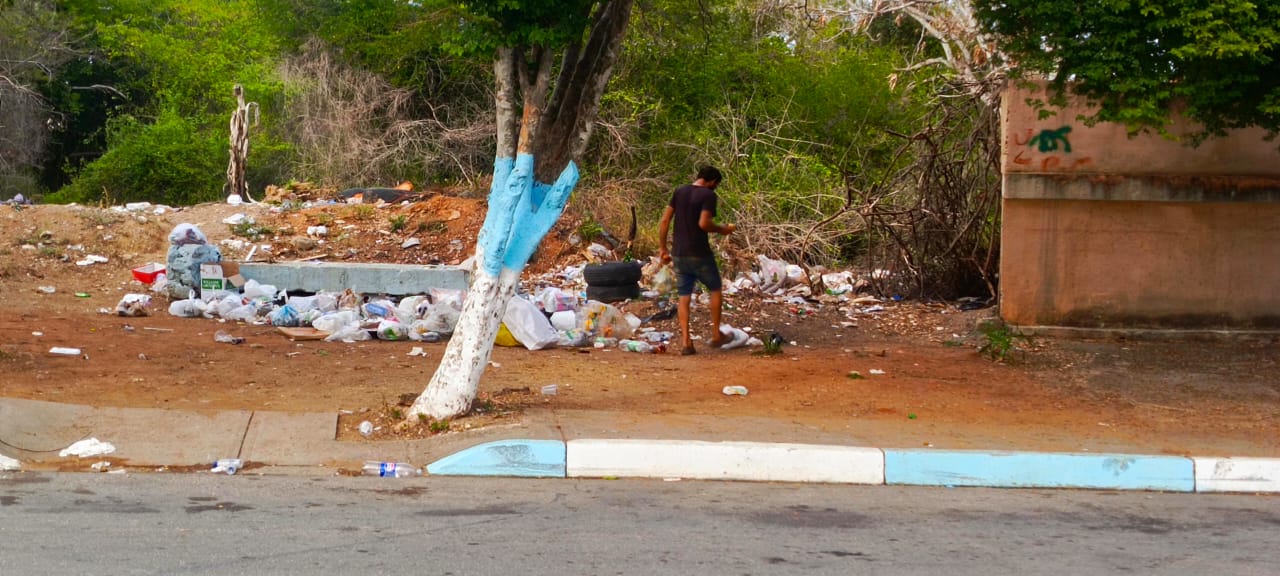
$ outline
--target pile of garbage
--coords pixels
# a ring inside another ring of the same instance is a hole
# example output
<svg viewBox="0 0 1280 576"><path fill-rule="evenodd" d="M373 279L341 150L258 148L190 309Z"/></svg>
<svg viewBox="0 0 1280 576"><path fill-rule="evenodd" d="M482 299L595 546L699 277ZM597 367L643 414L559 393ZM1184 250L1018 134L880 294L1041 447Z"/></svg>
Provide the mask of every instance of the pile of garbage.
<svg viewBox="0 0 1280 576"><path fill-rule="evenodd" d="M221 254L194 225L180 224L170 234L169 266L152 282L152 291L170 296L169 314L182 317L206 318L290 328L313 328L327 341L353 342L376 339L435 342L450 338L456 327L466 298L466 291L434 288L425 293L398 298L345 292L297 295L252 279L210 290L207 281L201 286L200 266L221 261ZM674 304L668 300L674 290L674 276L670 267L654 258L642 270L643 298L657 301L658 313L643 319L616 306L585 297L584 265L570 266L528 279L524 286L535 287L511 297L494 344L538 350L555 346L613 348L636 352L663 352L674 335L644 324L674 316ZM801 317L826 304L838 304L847 315L884 310L875 296L858 296L873 280L885 278L888 273L880 269L862 277L851 272L812 270L761 255L757 259L759 269L744 273L725 285L726 295L759 294L759 302L785 305ZM147 315L151 300L148 295L128 294L114 311L121 316ZM725 324L720 327L729 342L726 348L763 345L751 332Z"/></svg>

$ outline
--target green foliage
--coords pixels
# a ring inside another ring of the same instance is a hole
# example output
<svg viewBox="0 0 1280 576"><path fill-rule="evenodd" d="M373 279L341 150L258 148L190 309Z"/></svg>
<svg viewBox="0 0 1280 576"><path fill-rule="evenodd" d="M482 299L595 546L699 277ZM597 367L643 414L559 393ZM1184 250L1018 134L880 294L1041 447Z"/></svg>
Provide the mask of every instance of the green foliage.
<svg viewBox="0 0 1280 576"><path fill-rule="evenodd" d="M1031 342L1031 338L999 321L982 324L979 329L986 341L978 348L979 354L997 362L1008 362L1015 352L1024 352Z"/></svg>
<svg viewBox="0 0 1280 576"><path fill-rule="evenodd" d="M173 203L215 199L225 172L228 121L235 104L231 86L243 84L248 100L261 102L263 125L250 129L251 148L246 173L253 189L280 175L281 157L288 154L289 146L269 136L271 121L284 115L273 107L282 89L273 72L280 45L257 14L255 0L68 0L65 7L86 43L86 55L64 68L68 80L110 86L112 90L78 94L63 87L50 91L69 119L58 127L56 147L64 153L76 153L75 159L60 165L76 179L54 198L92 202L108 191L116 200L141 199ZM67 178L56 171L46 171L46 181L54 185ZM99 157L82 167L78 159Z"/></svg>
<svg viewBox="0 0 1280 576"><path fill-rule="evenodd" d="M405 229L408 219L407 215L403 214L388 217L388 221L390 225L390 232L397 233Z"/></svg>
<svg viewBox="0 0 1280 576"><path fill-rule="evenodd" d="M109 147L107 153L86 167L70 185L46 197L46 202L90 202L99 198L109 197L115 202L147 201L173 205L185 205L219 198L224 181L227 153L225 140L217 134L202 133L194 123L168 109L154 123L145 124L130 116L117 117L107 126Z"/></svg>
<svg viewBox="0 0 1280 576"><path fill-rule="evenodd" d="M979 22L997 37L1001 48L1010 55L1017 69L1024 77L1050 76L1059 92L1066 86L1102 106L1092 120L1122 122L1132 131L1167 128L1171 106L1182 104L1186 115L1203 123L1207 134L1254 124L1275 133L1280 130L1280 3L1272 1L1236 0L1107 0L1083 3L1072 0L974 0ZM1051 104L1065 103L1060 95Z"/></svg>
<svg viewBox="0 0 1280 576"><path fill-rule="evenodd" d="M591 242L604 232L604 228L600 222L588 215L584 218L577 231L583 242Z"/></svg>

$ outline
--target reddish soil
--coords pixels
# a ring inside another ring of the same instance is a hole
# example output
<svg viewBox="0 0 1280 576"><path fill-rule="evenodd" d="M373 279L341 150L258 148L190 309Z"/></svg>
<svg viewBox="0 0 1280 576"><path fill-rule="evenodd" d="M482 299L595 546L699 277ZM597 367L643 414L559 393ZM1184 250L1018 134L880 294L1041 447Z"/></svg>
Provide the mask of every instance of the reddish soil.
<svg viewBox="0 0 1280 576"><path fill-rule="evenodd" d="M1280 381L1275 337L1229 337L1209 341L1033 338L1001 364L979 354L978 322L993 315L991 309L965 312L948 303L885 303L885 312L848 316L836 305L817 306L814 314L798 316L787 306L747 293L727 297L726 321L762 333L776 331L793 344L772 356L749 350L649 355L603 350L497 348L481 388L480 413L448 423L454 428L485 426L542 410L602 413L651 425L728 418L784 422L824 438L843 433L910 446L993 447L1076 450L1136 447L1163 453L1280 456ZM426 425L392 431L401 396L421 392L446 344L426 344L427 357L407 356L414 343L378 341L352 344L290 341L270 327L171 317L159 298L149 317L125 318L98 311L113 308L122 295L144 289L129 275L129 268L165 258L167 232L179 222L195 223L216 242L231 236L221 219L239 210L249 213L272 232L257 241L274 247L269 257L287 261L327 253L330 260L455 263L469 255L484 211L483 202L440 195L408 206L369 207L336 206L272 215L265 209L204 205L158 216L79 207L0 208L0 396L105 406L352 412L343 422L343 437L360 418L383 424L380 436L430 434ZM572 229L564 225L551 234L529 274L583 261L582 250L566 242ZM331 228L324 245L294 240L319 223ZM213 342L217 329L246 338L241 346ZM728 383L748 386L748 397L726 397L719 390ZM56 356L48 352L54 345L81 348L83 357ZM652 302L634 302L626 307L641 317L655 310ZM86 253L107 256L108 263L77 266ZM561 388L557 396L540 396L539 387L555 383ZM248 251L223 248L224 255L235 260ZM400 248L408 236L422 241L415 249ZM655 324L658 329L674 330L673 319ZM695 310L695 323L707 324L702 310Z"/></svg>

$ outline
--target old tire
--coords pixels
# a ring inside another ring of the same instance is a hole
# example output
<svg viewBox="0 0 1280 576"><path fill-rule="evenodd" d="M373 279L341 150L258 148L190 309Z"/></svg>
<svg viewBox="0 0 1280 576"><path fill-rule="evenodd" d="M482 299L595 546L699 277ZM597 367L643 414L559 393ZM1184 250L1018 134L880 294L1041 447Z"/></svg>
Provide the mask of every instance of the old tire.
<svg viewBox="0 0 1280 576"><path fill-rule="evenodd" d="M640 290L639 285L634 282L628 285L618 286L588 286L586 292L588 299L606 303L632 299L638 299L640 296Z"/></svg>
<svg viewBox="0 0 1280 576"><path fill-rule="evenodd" d="M615 287L622 287L636 284L641 278L641 264L637 262L606 262L597 264L587 264L583 270L583 277L588 286Z"/></svg>

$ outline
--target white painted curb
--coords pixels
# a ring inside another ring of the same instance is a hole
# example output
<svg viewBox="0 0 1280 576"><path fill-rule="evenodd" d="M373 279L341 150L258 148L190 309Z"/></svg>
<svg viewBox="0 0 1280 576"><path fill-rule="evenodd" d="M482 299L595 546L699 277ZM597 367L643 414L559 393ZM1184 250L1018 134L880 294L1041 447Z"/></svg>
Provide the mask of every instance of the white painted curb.
<svg viewBox="0 0 1280 576"><path fill-rule="evenodd" d="M1195 484L1197 492L1280 492L1280 459L1230 457L1226 458L1204 457L1193 457L1195 472Z"/></svg>
<svg viewBox="0 0 1280 576"><path fill-rule="evenodd" d="M874 484L884 484L884 456L881 450L874 448L822 445L734 442L679 441L672 440L593 439L589 440L571 440L566 443L566 472L568 477L641 477L656 478L675 477L693 479Z"/></svg>

